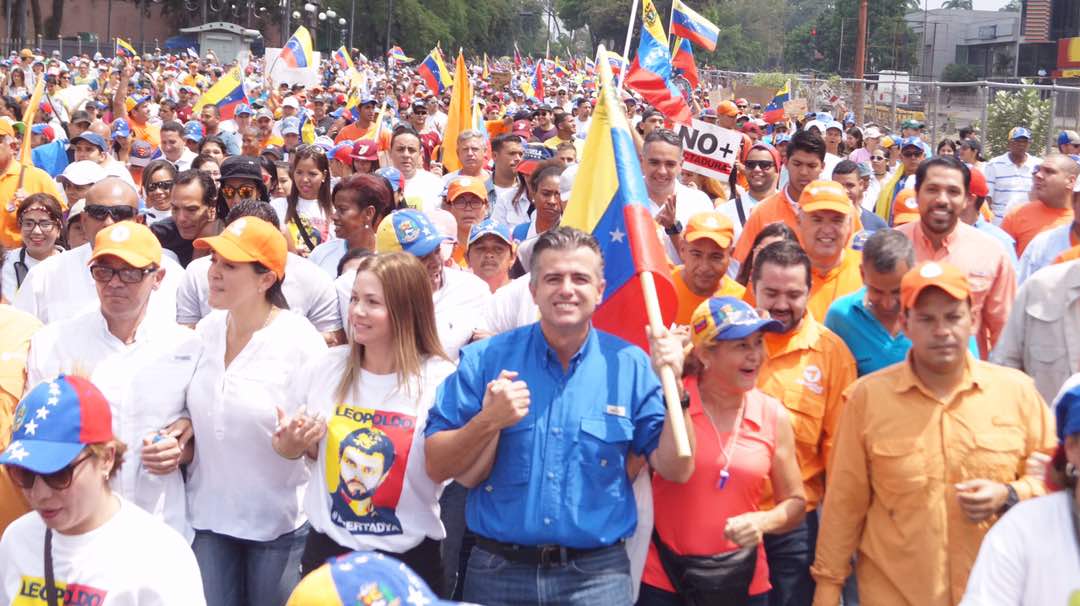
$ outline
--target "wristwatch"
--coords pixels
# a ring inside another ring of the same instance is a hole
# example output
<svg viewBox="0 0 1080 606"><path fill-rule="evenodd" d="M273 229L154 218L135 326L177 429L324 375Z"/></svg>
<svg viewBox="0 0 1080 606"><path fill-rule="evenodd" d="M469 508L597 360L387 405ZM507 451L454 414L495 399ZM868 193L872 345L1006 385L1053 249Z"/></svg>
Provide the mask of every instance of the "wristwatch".
<svg viewBox="0 0 1080 606"><path fill-rule="evenodd" d="M688 392L684 391L680 399L680 403L683 410L687 410L690 406L691 402L690 397Z"/></svg>
<svg viewBox="0 0 1080 606"><path fill-rule="evenodd" d="M665 227L665 233L670 236L679 235L683 231L683 227L680 221L676 220L670 227Z"/></svg>
<svg viewBox="0 0 1080 606"><path fill-rule="evenodd" d="M1020 499L1014 487L1010 484L1005 484L1007 491L1007 497L1001 508L1000 513L1003 514L1008 511L1018 503Z"/></svg>

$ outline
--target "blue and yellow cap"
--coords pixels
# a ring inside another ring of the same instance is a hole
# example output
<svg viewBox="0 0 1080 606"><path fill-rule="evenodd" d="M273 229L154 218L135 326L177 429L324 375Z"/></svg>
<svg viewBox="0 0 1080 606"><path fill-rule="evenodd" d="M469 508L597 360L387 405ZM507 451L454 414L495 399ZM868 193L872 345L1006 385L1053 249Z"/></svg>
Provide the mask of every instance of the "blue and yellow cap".
<svg viewBox="0 0 1080 606"><path fill-rule="evenodd" d="M446 238L423 212L413 209L401 209L393 212L382 220L376 232L376 252L381 253L403 251L418 257L424 257L436 250Z"/></svg>
<svg viewBox="0 0 1080 606"><path fill-rule="evenodd" d="M758 331L775 332L782 332L784 327L779 321L763 317L749 304L740 299L728 296L710 298L698 305L691 318L691 341L696 348L706 342L742 339Z"/></svg>
<svg viewBox="0 0 1080 606"><path fill-rule="evenodd" d="M1027 128L1021 127L1016 127L1011 129L1009 133L1009 140L1013 140L1022 138L1031 139L1032 137L1031 132Z"/></svg>
<svg viewBox="0 0 1080 606"><path fill-rule="evenodd" d="M469 235L467 245L470 246L483 237L489 235L495 236L502 240L509 245L513 247L514 241L510 229L505 225L497 222L491 218L487 218L471 227Z"/></svg>
<svg viewBox="0 0 1080 606"><path fill-rule="evenodd" d="M439 599L425 582L405 564L391 557L375 552L359 551L333 558L301 580L292 593L286 606L347 606L375 604L423 604L433 606L460 604Z"/></svg>

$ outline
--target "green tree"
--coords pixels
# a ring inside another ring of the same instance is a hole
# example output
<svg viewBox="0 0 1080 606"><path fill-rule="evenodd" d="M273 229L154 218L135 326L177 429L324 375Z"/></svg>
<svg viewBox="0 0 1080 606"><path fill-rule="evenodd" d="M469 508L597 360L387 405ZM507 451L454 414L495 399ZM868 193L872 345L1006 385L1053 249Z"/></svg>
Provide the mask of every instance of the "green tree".
<svg viewBox="0 0 1080 606"><path fill-rule="evenodd" d="M858 20L858 0L833 0L833 10L822 12L814 20L805 22L787 33L784 48L784 65L789 70L810 70L847 75L853 74ZM908 0L876 0L868 4L868 23L866 72L871 73L882 70L912 71L916 64L917 39L903 18L909 9Z"/></svg>
<svg viewBox="0 0 1080 606"><path fill-rule="evenodd" d="M973 10L972 0L945 0L940 8L947 9L952 9Z"/></svg>
<svg viewBox="0 0 1080 606"><path fill-rule="evenodd" d="M1021 0L1010 0L1006 5L999 9L999 11L1004 12L1020 12L1022 4Z"/></svg>
<svg viewBox="0 0 1080 606"><path fill-rule="evenodd" d="M993 99L987 109L987 140L990 150L989 155L999 155L1007 151L1009 130L1017 126L1027 127L1032 133L1032 153L1039 153L1047 139L1050 114L1050 99L1041 99L1039 91L1030 88L1013 91L1001 91L995 94ZM1031 80L1024 80L1024 84L1031 84Z"/></svg>

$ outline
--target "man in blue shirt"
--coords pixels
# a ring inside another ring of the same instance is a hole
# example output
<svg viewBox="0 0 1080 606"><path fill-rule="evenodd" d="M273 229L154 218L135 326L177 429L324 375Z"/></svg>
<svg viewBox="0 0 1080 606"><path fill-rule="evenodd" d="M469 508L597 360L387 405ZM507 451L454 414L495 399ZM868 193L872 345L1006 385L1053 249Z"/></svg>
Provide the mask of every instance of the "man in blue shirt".
<svg viewBox="0 0 1080 606"><path fill-rule="evenodd" d="M632 604L629 560L622 542L636 527L636 507L626 466L631 455L646 457L657 473L672 481L685 482L693 471L692 458L678 458L659 382L646 354L631 344L592 328L591 317L604 292L603 263L596 240L579 230L563 227L548 231L538 239L531 260L531 293L540 311L540 322L464 347L457 372L441 386L425 428L427 472L436 483L452 478L469 487L466 509L467 528L478 536L465 576L464 601L486 604L527 603ZM680 343L667 332L651 343L656 363L669 365L681 377Z"/></svg>

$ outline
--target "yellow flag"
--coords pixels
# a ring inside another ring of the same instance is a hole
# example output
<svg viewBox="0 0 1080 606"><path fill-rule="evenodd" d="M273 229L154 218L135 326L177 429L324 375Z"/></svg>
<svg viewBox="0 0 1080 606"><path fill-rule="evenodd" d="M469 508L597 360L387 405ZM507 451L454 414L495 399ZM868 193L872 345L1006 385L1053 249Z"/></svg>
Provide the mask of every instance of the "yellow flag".
<svg viewBox="0 0 1080 606"><path fill-rule="evenodd" d="M25 125L24 140L20 152L19 162L25 166L32 166L32 145L31 140L33 121L44 91L45 77L38 77L33 93L23 117L23 124Z"/></svg>
<svg viewBox="0 0 1080 606"><path fill-rule="evenodd" d="M443 165L447 172L461 169L461 164L457 154L456 146L458 134L463 131L473 128L472 111L473 91L466 69L463 55L460 50L455 67L454 83L449 106L447 124L443 139Z"/></svg>

